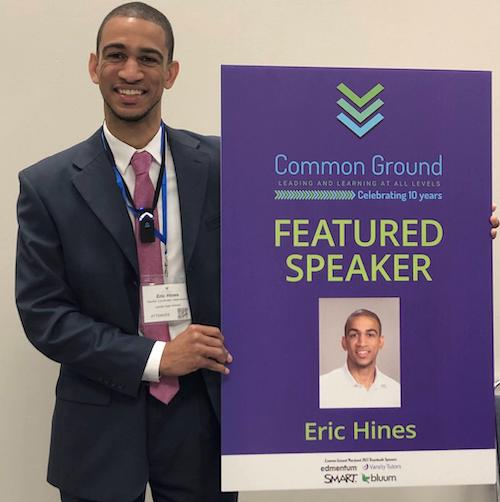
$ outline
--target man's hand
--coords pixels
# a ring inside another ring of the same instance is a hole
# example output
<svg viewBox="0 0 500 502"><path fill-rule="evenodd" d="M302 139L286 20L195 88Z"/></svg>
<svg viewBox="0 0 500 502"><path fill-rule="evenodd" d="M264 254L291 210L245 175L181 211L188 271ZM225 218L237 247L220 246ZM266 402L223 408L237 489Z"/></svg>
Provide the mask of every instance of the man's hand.
<svg viewBox="0 0 500 502"><path fill-rule="evenodd" d="M181 376L203 368L218 372L225 375L229 374L229 370L226 365L232 362L233 358L224 345L224 338L218 328L210 326L200 325L190 325L186 330L181 333L172 341L167 343L163 352L160 364L160 374L168 376Z"/></svg>
<svg viewBox="0 0 500 502"><path fill-rule="evenodd" d="M491 230L491 236L493 240L495 238L497 234L497 230L495 230L499 227L500 221L498 216L494 214L492 214L490 218L490 222L492 227ZM494 202L492 205L492 213L494 213L496 209L496 205Z"/></svg>

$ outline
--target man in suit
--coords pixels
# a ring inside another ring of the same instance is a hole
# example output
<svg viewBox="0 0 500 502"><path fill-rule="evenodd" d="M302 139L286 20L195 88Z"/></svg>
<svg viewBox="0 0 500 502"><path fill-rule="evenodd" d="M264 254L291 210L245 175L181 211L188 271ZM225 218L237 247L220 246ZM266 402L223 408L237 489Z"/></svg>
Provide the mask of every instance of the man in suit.
<svg viewBox="0 0 500 502"><path fill-rule="evenodd" d="M180 65L172 59L174 43L171 25L163 14L139 1L119 6L108 14L99 29L96 53L89 57L89 74L103 95L105 123L91 138L20 172L19 221L16 279L17 304L27 336L37 349L60 364L52 429L48 481L60 489L62 502L143 502L146 483L150 484L154 501L232 501L236 495L220 493L219 434L219 376L228 374L231 358L220 332L219 277L219 140L163 127L161 117L162 90L173 87ZM153 322L143 306L149 301L174 295L180 302L161 303L162 323ZM149 197L148 206L138 202L140 197Z"/></svg>

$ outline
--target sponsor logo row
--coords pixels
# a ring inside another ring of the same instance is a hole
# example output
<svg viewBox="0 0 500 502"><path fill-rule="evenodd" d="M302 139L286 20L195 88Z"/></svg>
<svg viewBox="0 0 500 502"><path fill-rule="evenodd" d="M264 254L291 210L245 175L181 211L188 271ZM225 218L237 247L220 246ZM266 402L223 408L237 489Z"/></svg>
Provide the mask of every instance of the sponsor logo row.
<svg viewBox="0 0 500 502"><path fill-rule="evenodd" d="M389 483L397 483L398 479L397 474L394 472L401 469L401 464L392 462L384 462L383 459L369 459L367 457L361 465L333 465L330 463L321 467L321 471L323 474L323 480L324 484L337 485L343 484L347 485L361 483L366 484ZM358 472L359 469L365 472ZM367 472L369 471L379 471L377 472ZM386 459L389 460L396 460L394 459ZM360 459L356 459L358 462Z"/></svg>
<svg viewBox="0 0 500 502"><path fill-rule="evenodd" d="M354 484L362 482L366 484L387 483L397 483L397 476L394 474L382 475L377 473L373 474L344 473L345 474L335 473L326 473L324 476L324 484Z"/></svg>

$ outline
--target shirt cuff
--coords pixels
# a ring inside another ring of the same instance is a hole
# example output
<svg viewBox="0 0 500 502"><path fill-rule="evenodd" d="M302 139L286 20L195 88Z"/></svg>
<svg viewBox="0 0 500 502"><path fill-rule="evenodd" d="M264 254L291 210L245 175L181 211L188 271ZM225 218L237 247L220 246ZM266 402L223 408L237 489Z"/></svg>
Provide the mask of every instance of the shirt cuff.
<svg viewBox="0 0 500 502"><path fill-rule="evenodd" d="M159 382L160 378L160 364L163 351L166 345L166 342L160 341L156 341L150 354L145 367L142 378L143 381L154 382Z"/></svg>

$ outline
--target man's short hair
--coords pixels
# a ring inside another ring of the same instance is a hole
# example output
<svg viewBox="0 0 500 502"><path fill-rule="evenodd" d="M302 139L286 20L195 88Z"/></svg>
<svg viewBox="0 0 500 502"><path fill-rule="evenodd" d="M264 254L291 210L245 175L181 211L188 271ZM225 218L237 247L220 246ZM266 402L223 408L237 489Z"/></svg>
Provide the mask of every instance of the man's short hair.
<svg viewBox="0 0 500 502"><path fill-rule="evenodd" d="M165 40L168 53L168 63L172 62L174 49L174 37L172 28L170 23L166 16L156 9L142 2L131 2L118 6L109 12L100 25L97 36L96 49L98 54L103 29L106 23L113 17L129 17L146 20L155 23L163 29L165 36Z"/></svg>
<svg viewBox="0 0 500 502"><path fill-rule="evenodd" d="M374 319L378 323L379 327L379 336L382 332L382 325L380 319L377 314L373 312L366 309L358 309L350 314L347 319L344 328L344 335L347 336L350 325L353 320L358 317L366 317Z"/></svg>

